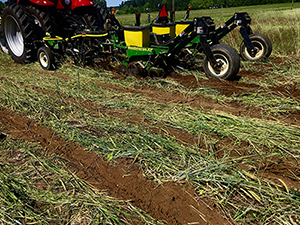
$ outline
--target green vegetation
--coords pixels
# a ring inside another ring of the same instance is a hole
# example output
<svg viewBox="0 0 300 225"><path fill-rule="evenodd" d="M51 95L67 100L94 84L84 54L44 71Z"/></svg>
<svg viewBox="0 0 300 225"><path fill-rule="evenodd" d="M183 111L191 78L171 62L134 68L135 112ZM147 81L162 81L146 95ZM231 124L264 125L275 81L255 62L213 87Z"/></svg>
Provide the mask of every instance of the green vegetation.
<svg viewBox="0 0 300 225"><path fill-rule="evenodd" d="M236 8L196 11L191 11L191 16L209 14L219 24L227 19L236 11L247 11L253 19L253 31L269 35L274 46L273 57L286 57L281 64L270 61L254 63L242 62L242 70L263 72L262 77L253 78L243 77L236 84L256 84L261 87L256 93L247 88L243 94L221 95L218 90L201 84L198 88L190 89L170 78L164 79L139 79L132 77L113 79L116 75L106 71L79 68L66 64L54 73L42 71L37 63L28 65L16 65L7 55L1 54L0 105L40 122L68 140L72 140L110 160L122 157L129 157L144 170L144 175L158 183L169 181L188 182L195 187L199 196L207 196L215 199L225 212L240 224L300 224L300 192L282 179L276 177L271 180L264 168L268 165L280 166L282 162L297 167L300 150L300 133L299 120L295 125L285 118L292 112L299 112L299 100L273 91L274 87L294 87L298 92L300 88L299 44L299 11L300 3L296 3L291 11L288 4L265 6L263 12L257 11L258 7ZM58 220L65 224L74 220L80 221L84 219L77 216L84 210L88 218L94 218L98 222L90 220L91 224L101 223L128 222L128 217L150 224L154 221L149 217L139 216L142 212L132 210L127 202L118 202L95 190L66 171L64 160L56 156L50 158L36 154L41 147L36 144L19 142L10 138L0 144L0 176L1 187L0 198L4 200L0 210L2 222L41 222L49 223L53 220ZM253 107L262 114L260 119L245 114L238 116L231 113L231 107L228 103L239 103L241 107ZM5 157L12 148L24 156L25 162L21 165L6 162ZM210 100L212 106L210 110L200 102L196 107L186 100L195 96L201 96ZM227 36L224 41L238 49L240 38L237 30ZM177 130L194 138L189 142L171 135L170 129ZM178 92L183 99L179 102L171 97L169 101L160 100L161 95L157 90L174 97ZM133 24L134 16L117 16L118 20ZM38 189L36 185L41 180L47 180L47 191ZM194 71L185 75L193 74L198 79L206 79L202 71ZM289 178L299 183L299 176L290 174ZM225 108L213 109L214 100ZM154 128L159 128L160 132L154 132ZM175 15L183 15L182 11ZM99 212L99 205L103 207ZM59 208L61 212L54 210Z"/></svg>
<svg viewBox="0 0 300 225"><path fill-rule="evenodd" d="M68 162L56 155L49 157L43 154L42 148L38 144L32 143L21 142L8 136L5 140L0 140L0 197L1 201L0 214L0 221L5 224L111 224L130 224L133 222L140 221L148 224L152 224L152 218L132 206L127 202L115 200L106 196L105 193L91 187L87 184L68 171L67 166Z"/></svg>
<svg viewBox="0 0 300 225"><path fill-rule="evenodd" d="M188 6L190 6L194 9L200 9L219 8L238 7L242 6L242 7L254 5L276 4L277 3L289 3L292 1L284 0L262 0L264 1L258 0L218 0L174 0L175 10L178 11L187 10ZM121 14L135 13L140 12L144 12L147 8L151 11L158 11L158 4L165 4L170 11L172 8L172 1L162 0L154 0L150 1L144 0L130 0L128 1L122 1L118 8L120 9L119 12Z"/></svg>

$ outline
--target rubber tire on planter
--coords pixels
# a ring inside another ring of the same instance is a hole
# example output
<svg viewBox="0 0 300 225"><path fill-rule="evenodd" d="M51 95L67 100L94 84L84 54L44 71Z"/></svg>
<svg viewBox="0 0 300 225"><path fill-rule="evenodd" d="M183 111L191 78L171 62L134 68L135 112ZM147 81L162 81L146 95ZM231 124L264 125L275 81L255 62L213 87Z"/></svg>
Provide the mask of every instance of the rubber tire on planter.
<svg viewBox="0 0 300 225"><path fill-rule="evenodd" d="M266 36L262 34L256 33L258 34L253 34L249 35L249 37L254 47L257 51L257 53L254 57L250 55L246 44L244 41L241 43L240 50L240 54L243 60L250 61L257 61L261 59L265 59L269 57L271 55L272 49L272 44L269 38Z"/></svg>
<svg viewBox="0 0 300 225"><path fill-rule="evenodd" d="M29 16L25 8L17 4L12 4L4 8L2 15L3 30L3 34L6 45L9 53L14 61L18 63L29 63L33 61L35 56L33 43L34 37L33 26L33 22Z"/></svg>
<svg viewBox="0 0 300 225"><path fill-rule="evenodd" d="M54 56L50 49L48 47L42 46L38 51L37 56L40 66L45 70L53 70L55 68L54 65L55 61Z"/></svg>
<svg viewBox="0 0 300 225"><path fill-rule="evenodd" d="M204 70L207 76L210 77L219 79L230 80L234 79L239 71L240 65L240 58L238 54L235 49L230 46L223 44L218 44L211 47L212 52L217 62L222 62L223 64L221 67L213 68L208 59L206 55L203 62L204 64Z"/></svg>

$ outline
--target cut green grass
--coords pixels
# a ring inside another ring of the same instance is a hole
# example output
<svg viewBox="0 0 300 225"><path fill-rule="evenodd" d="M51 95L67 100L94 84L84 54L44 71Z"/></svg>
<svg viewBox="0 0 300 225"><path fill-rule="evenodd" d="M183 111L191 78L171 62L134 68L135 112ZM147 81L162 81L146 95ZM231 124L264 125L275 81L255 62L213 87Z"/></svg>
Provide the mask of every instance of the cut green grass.
<svg viewBox="0 0 300 225"><path fill-rule="evenodd" d="M243 62L243 69L250 71L262 71L266 72L263 78L242 78L237 82L248 84L259 84L263 90L225 97L213 88L204 86L190 90L172 79L157 79L139 80L130 76L124 79L111 79L117 75L106 71L79 68L66 64L54 73L42 71L37 64L23 65L14 64L8 56L1 54L0 105L40 122L68 140L72 140L112 161L117 158L128 157L141 167L147 177L159 183L170 181L189 182L195 187L199 198L206 196L213 198L239 224L295 224L300 223L300 192L290 187L280 178L275 181L268 178L262 168L269 163L277 165L279 159L296 165L299 155L300 127L280 121L290 111L299 111L299 100L275 93L270 88L283 86L299 88L300 78L297 47L299 42L298 23L291 21L285 23L286 27L282 28L282 19L272 19L279 14L288 19L298 18L296 10L290 11L288 3L282 5L264 6L257 7L237 8L192 12L191 16L209 14L218 23L227 20L236 11L248 11L253 19L253 29L262 33L270 34L274 48L274 56L293 54L293 58L285 58L281 64L269 61L256 63ZM127 223L129 217L150 224L155 221L139 211L133 211L128 203L115 201L93 189L66 171L63 160L54 155L52 159L35 155L33 150L39 150L40 146L24 143L9 139L6 144L0 143L6 151L1 151L1 160L0 181L4 184L1 188L5 207L0 208L0 213L4 223L30 222L47 224L54 220L58 220L65 224L71 221L80 222L86 218L91 223ZM221 103L231 101L257 107L267 119L257 119L246 116L234 116L227 112L206 109L200 104L198 108L189 107L182 103L161 102L143 92L143 87L156 88L170 94L178 92L186 96L195 96L208 97ZM16 148L27 161L22 165L16 165L6 162L2 155ZM167 133L169 128L181 131L193 138L193 143L177 139ZM241 39L237 29L224 40L238 49ZM38 181L47 183L47 191L38 189L34 186ZM188 72L195 75L197 81L205 78L203 72ZM292 44L285 49L284 43L294 37ZM41 205L43 210L32 208L38 200ZM299 182L299 177L290 175L295 182ZM94 205L105 204L101 210ZM109 115L112 111L123 116ZM161 132L153 132L153 128L159 128ZM29 198L22 199L18 193ZM265 66L273 71L264 71ZM300 3L295 3L294 7L299 7ZM72 195L74 190L79 195ZM285 34L278 35L282 30Z"/></svg>
<svg viewBox="0 0 300 225"><path fill-rule="evenodd" d="M44 155L40 145L31 143L21 142L8 136L5 140L0 141L0 184L1 182L0 193L1 204L0 211L0 222L7 224L51 224L55 223L62 224L130 224L140 222L147 224L157 224L152 218L137 208L131 206L129 202L115 200L107 196L103 193L93 188L68 171L65 160L55 155L48 157Z"/></svg>

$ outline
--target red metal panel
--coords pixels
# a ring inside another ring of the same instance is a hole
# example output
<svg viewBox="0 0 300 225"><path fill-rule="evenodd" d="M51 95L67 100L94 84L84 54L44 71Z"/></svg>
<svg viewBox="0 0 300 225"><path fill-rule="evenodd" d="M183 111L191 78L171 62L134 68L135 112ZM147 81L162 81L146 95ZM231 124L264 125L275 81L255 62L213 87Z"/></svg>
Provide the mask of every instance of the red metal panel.
<svg viewBox="0 0 300 225"><path fill-rule="evenodd" d="M48 0L31 0L29 1L33 3L33 4L45 6L52 6L56 5L52 2ZM18 1L19 3L19 0Z"/></svg>
<svg viewBox="0 0 300 225"><path fill-rule="evenodd" d="M86 6L90 6L94 5L94 4L93 0L75 0L73 1L72 2L72 6L71 8L72 10L78 7Z"/></svg>
<svg viewBox="0 0 300 225"><path fill-rule="evenodd" d="M62 0L59 0L56 5L56 8L59 9L66 9L71 7L66 7L66 4L64 4L60 1ZM63 0L63 1L64 1L65 0ZM70 4L70 3L69 2L69 4Z"/></svg>

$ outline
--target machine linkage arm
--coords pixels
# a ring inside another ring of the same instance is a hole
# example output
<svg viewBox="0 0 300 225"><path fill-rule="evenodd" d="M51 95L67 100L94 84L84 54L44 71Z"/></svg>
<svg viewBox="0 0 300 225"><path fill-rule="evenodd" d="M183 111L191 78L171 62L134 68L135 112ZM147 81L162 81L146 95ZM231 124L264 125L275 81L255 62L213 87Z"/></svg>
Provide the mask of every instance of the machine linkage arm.
<svg viewBox="0 0 300 225"><path fill-rule="evenodd" d="M174 39L172 44L170 44L169 49L170 49L168 55L169 56L177 54L181 51L181 49L187 45L192 40L197 36L197 34L194 30L194 23L191 23L188 27L183 30L183 32L182 32Z"/></svg>
<svg viewBox="0 0 300 225"><path fill-rule="evenodd" d="M238 26L240 26L240 32L252 56L255 56L257 52L256 51L249 37L249 35L253 33L250 27L251 21L251 19L247 12L243 12L241 13L236 13L227 21L220 27L216 30L217 38L218 41Z"/></svg>
<svg viewBox="0 0 300 225"><path fill-rule="evenodd" d="M247 12L242 12L240 13L236 13L227 21L220 27L216 30L216 34L218 35L220 41L220 39L221 39L231 31L238 26L243 27L249 27L250 29L251 19Z"/></svg>
<svg viewBox="0 0 300 225"><path fill-rule="evenodd" d="M209 61L213 66L213 67L220 66L213 55L213 54L210 48L207 38L210 37L216 37L215 30L215 25L210 17L202 17L200 18L194 18L193 23L192 23L180 34L174 39L174 43L173 44L170 48L169 53L166 55L169 57L179 53L182 49L198 35L200 36L200 43L203 50Z"/></svg>
<svg viewBox="0 0 300 225"><path fill-rule="evenodd" d="M216 30L216 33L219 41L221 39L234 29L238 26L235 24L231 24L235 21L234 20L235 15L233 16L220 27Z"/></svg>

